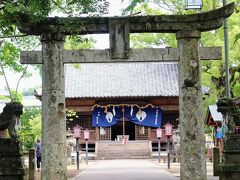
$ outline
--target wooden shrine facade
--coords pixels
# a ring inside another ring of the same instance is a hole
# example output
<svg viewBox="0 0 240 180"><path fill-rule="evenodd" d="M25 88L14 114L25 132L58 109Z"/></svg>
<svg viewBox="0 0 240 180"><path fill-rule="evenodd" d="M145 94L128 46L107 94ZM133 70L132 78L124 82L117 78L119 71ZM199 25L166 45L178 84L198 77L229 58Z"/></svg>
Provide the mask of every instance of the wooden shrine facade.
<svg viewBox="0 0 240 180"><path fill-rule="evenodd" d="M83 129L87 128L90 132L90 136L89 143L93 144L97 141L105 140L109 140L113 141L117 140L117 135L122 135L123 122L121 121L115 125L111 127L107 127L103 128L99 127L92 127L92 107L96 104L111 104L115 103L115 104L123 102L131 104L145 105L150 103L154 105L154 106L158 106L163 108L163 113L162 128L168 122L173 124L174 128L178 128L179 106L178 97L176 96L174 97L161 97L141 98L143 97L135 98L118 98L98 99L83 99L79 98L77 99L73 99L67 98L66 103L67 109L70 109L76 111L78 117L72 121L68 121L67 127L73 128L76 124L80 125ZM129 136L129 140L148 140L153 142L151 143L157 143L156 128L146 127L137 125L125 119L125 128L125 134ZM161 143L166 143L166 138L164 134L164 129L163 131L163 136L161 139ZM84 143L84 141L81 142Z"/></svg>

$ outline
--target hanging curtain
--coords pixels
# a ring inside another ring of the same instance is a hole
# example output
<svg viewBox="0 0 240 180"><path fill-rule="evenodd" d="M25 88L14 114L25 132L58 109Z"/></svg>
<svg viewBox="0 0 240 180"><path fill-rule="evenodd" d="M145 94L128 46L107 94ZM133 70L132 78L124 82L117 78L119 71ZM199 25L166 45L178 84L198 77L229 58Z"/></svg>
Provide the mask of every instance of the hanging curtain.
<svg viewBox="0 0 240 180"><path fill-rule="evenodd" d="M139 108L135 106L134 107L126 106L128 107L124 107L125 111L124 113L126 118L130 121L136 124L143 126L154 127L159 128L157 127L161 127L162 116L162 112L161 108L154 107L140 108Z"/></svg>
<svg viewBox="0 0 240 180"><path fill-rule="evenodd" d="M122 107L112 106L108 107L108 106L104 107L94 107L92 115L92 126L94 127L98 126L99 127L108 127L113 125L117 123L122 117Z"/></svg>
<svg viewBox="0 0 240 180"><path fill-rule="evenodd" d="M162 115L162 109L157 107L146 107L142 108L138 106L134 105L126 105L122 106L118 105L114 105L110 106L95 106L93 110L92 117L92 124L95 128L96 126L103 127L108 127L113 125L117 123L123 117L123 113L122 109L124 109L124 116L130 121L136 124L143 126L154 127L158 128L161 127Z"/></svg>

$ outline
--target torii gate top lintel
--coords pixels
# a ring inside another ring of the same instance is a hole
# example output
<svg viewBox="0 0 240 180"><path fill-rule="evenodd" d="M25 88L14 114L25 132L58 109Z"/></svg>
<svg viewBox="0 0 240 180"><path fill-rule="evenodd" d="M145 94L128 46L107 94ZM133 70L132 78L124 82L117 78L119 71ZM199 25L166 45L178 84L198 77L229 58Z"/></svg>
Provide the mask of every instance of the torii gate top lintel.
<svg viewBox="0 0 240 180"><path fill-rule="evenodd" d="M156 32L161 33L175 33L182 30L190 30L207 31L216 29L222 26L223 22L223 19L229 17L234 11L234 2L227 5L218 9L200 13L187 15L169 15L147 16L137 16L115 17L49 17L42 19L39 23L33 22L24 22L20 28L19 26L20 31L29 35L40 35L44 33L54 33L58 32L66 35L75 34L98 34L109 33L109 23L114 21L115 22L125 22L129 23L129 29L130 33Z"/></svg>

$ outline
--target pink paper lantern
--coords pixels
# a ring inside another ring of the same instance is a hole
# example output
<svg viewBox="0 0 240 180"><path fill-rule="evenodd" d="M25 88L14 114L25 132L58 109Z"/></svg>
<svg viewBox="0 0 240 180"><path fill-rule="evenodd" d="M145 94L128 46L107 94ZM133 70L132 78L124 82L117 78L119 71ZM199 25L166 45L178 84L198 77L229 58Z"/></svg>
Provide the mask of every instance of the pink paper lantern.
<svg viewBox="0 0 240 180"><path fill-rule="evenodd" d="M84 132L84 139L87 140L89 139L89 131L86 129Z"/></svg>
<svg viewBox="0 0 240 180"><path fill-rule="evenodd" d="M80 138L81 136L81 130L79 126L76 126L73 128L74 132L73 137L76 138Z"/></svg>
<svg viewBox="0 0 240 180"><path fill-rule="evenodd" d="M160 128L158 128L156 132L157 132L157 137L160 138L162 137L162 129Z"/></svg>
<svg viewBox="0 0 240 180"><path fill-rule="evenodd" d="M172 124L168 123L165 125L165 135L168 136L172 136Z"/></svg>

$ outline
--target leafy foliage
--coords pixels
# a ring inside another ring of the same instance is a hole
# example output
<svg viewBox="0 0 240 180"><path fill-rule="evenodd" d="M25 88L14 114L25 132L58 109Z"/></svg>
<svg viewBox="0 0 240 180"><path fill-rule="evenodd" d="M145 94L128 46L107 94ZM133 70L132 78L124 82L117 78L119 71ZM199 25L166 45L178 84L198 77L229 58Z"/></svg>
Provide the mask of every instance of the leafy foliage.
<svg viewBox="0 0 240 180"><path fill-rule="evenodd" d="M22 96L16 91L21 78L25 78L32 75L26 70L28 66L20 64L19 59L20 50L32 50L39 49L40 42L39 37L27 36L20 33L17 28L18 25L27 21L36 22L40 21L43 17L51 16L57 14L60 16L79 16L83 14L94 15L94 16L103 14L107 12L108 4L107 0L31 0L0 0L0 38L4 40L0 42L0 63L1 67L0 71L0 75L6 75L4 71L6 69L23 74L19 80L18 79L16 90L12 90L9 86L8 89L11 94L11 99L17 101L22 101ZM41 113L39 109L26 109L21 119L21 129L19 134L25 150L33 147L37 138L41 138ZM85 48L89 48L93 47L94 39L75 35L73 35L66 38L65 49L73 50ZM77 116L72 112L68 112L69 119ZM8 83L7 77L5 79Z"/></svg>
<svg viewBox="0 0 240 180"><path fill-rule="evenodd" d="M25 50L33 50L37 47L39 46L39 42L36 37L23 37L21 38L13 38L2 41L2 45L0 47L0 67L1 67L0 71L0 75L4 75L5 79L8 89L11 99L12 100L13 100L12 95L12 89L14 88L9 87L8 81L8 77L6 77L5 70L6 69L17 73L21 73L20 77L16 82L15 92L18 93L18 86L22 78L26 78L31 76L31 74L27 72L27 70L28 66L20 64L19 59L20 50L24 49L25 47Z"/></svg>
<svg viewBox="0 0 240 180"><path fill-rule="evenodd" d="M19 132L21 143L22 141L23 146L25 151L27 151L31 148L33 148L35 143L36 143L36 140L40 138L41 139L42 126L41 122L42 117L41 114L41 110L37 108L25 108L25 110L22 116L21 117L21 128ZM70 120L71 121L78 117L75 111L71 110L67 110L66 116L67 115L66 120L67 118L67 124Z"/></svg>
<svg viewBox="0 0 240 180"><path fill-rule="evenodd" d="M20 64L19 59L20 50L34 50L38 48L40 44L39 37L27 36L20 34L17 28L20 24L30 21L33 22L39 22L42 18L53 15L57 13L60 16L78 16L83 14L94 15L100 15L107 12L108 4L107 0L67 0L69 1L61 0L13 0L2 0L0 6L0 38L4 38L4 41L1 41L0 54L1 65L0 74L5 76L5 69L22 74L20 78L17 82L15 91L18 92L18 86L22 78L26 78L32 76L27 70L28 66ZM83 47L88 48L92 47L94 42L93 39L85 38L76 35L72 35L67 38L66 47L68 49L78 49ZM11 88L8 83L8 79L9 78L5 77L9 93L11 93ZM35 66L40 69L40 66ZM67 25L71 26L71 23Z"/></svg>
<svg viewBox="0 0 240 180"><path fill-rule="evenodd" d="M230 84L231 96L234 97L239 96L240 88L240 67L239 63L240 57L238 51L240 46L239 37L239 15L238 10L240 5L239 0L237 0L236 11L228 20L229 48L230 54L229 59L230 69L229 67L230 75ZM129 13L134 15L134 14L139 12L143 15L175 14L187 14L196 13L196 11L190 10L185 10L184 1L170 0L131 0L129 6L125 9L124 13L127 14ZM204 100L204 104L205 110L209 104L213 104L220 97L225 96L225 61L202 61L202 81L203 85L211 88L211 93L209 97ZM169 34L151 33L153 34L147 33L145 34L137 34L131 35L131 43L132 47L142 48L147 47L157 47L166 46L177 47L177 41L174 35ZM205 47L210 46L220 46L224 47L224 39L223 28L214 31L202 33L201 45ZM218 0L209 1L205 0L203 2L203 7L202 11L206 11L218 8L222 6L222 1ZM231 1L227 1L230 3ZM223 56L224 59L224 53Z"/></svg>
<svg viewBox="0 0 240 180"><path fill-rule="evenodd" d="M66 116L67 121L72 121L76 118L78 117L77 114L77 112L73 110L68 110L67 108L66 113L67 118Z"/></svg>
<svg viewBox="0 0 240 180"><path fill-rule="evenodd" d="M35 22L39 22L43 18L55 14L60 14L63 16L78 16L84 14L91 15L99 15L103 14L107 12L109 3L105 0L66 0L68 1L62 0L13 0L15 1L9 0L2 0L0 7L0 33L7 35L11 35L16 33L16 26L28 21Z"/></svg>
<svg viewBox="0 0 240 180"><path fill-rule="evenodd" d="M85 14L93 14L97 15L97 13L102 14L106 13L108 10L107 8L109 4L106 0L68 0L65 6L69 13L69 14L73 15L73 13L76 17L76 15ZM77 12L76 14L72 12Z"/></svg>
<svg viewBox="0 0 240 180"><path fill-rule="evenodd" d="M21 21L25 19L25 21L30 19L33 20L38 20L33 18L38 17L38 18L45 17L49 14L50 10L50 1L48 0L18 0L14 1L10 0L2 0L2 3L0 9L0 25L2 34L10 35L15 33L16 31L16 25L19 24L20 19Z"/></svg>
<svg viewBox="0 0 240 180"><path fill-rule="evenodd" d="M134 14L140 11L142 15L147 15L152 14L150 15L165 14L181 14L185 12L183 10L185 6L184 3L184 1L168 0L130 0L129 6L124 9L123 14L128 14L126 13Z"/></svg>
<svg viewBox="0 0 240 180"><path fill-rule="evenodd" d="M65 49L70 50L88 49L92 48L94 44L94 42L95 42L93 38L90 38L78 35L72 35L67 37L65 45Z"/></svg>
<svg viewBox="0 0 240 180"><path fill-rule="evenodd" d="M37 138L41 138L41 114L40 110L35 108L33 109L24 108L26 109L21 117L21 128L19 132L21 142L22 142L25 151L35 146L34 145L35 143Z"/></svg>
<svg viewBox="0 0 240 180"><path fill-rule="evenodd" d="M23 101L22 100L22 94L20 93L15 92L17 91L11 91L12 97L12 101L19 102Z"/></svg>
<svg viewBox="0 0 240 180"><path fill-rule="evenodd" d="M236 43L240 38L240 33L238 33L237 35L236 33L234 40L234 44L236 44Z"/></svg>
<svg viewBox="0 0 240 180"><path fill-rule="evenodd" d="M19 54L19 49L12 43L8 41L2 44L0 51L0 57L3 67L8 67L16 72L20 72L23 71L23 68L17 60L18 60Z"/></svg>

